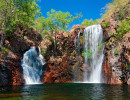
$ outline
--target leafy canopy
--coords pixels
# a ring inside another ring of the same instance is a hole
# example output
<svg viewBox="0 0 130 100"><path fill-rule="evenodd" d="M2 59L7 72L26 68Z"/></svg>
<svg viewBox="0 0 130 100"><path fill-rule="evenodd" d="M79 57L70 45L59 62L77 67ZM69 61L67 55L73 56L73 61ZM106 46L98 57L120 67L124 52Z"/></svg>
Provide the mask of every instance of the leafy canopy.
<svg viewBox="0 0 130 100"><path fill-rule="evenodd" d="M86 27L91 25L98 24L99 23L99 19L94 20L94 22L91 18L90 20L86 19L82 21L84 22L81 23L82 26L86 26Z"/></svg>
<svg viewBox="0 0 130 100"><path fill-rule="evenodd" d="M6 26L5 31L10 31L10 32L15 30L17 27L19 25L23 27L28 28L29 26L33 26L34 24L34 20L35 22L36 17L40 15L40 10L37 4L36 5L37 0L0 0L0 24L4 24L5 28Z"/></svg>
<svg viewBox="0 0 130 100"><path fill-rule="evenodd" d="M50 12L47 12L47 18L41 17L40 16L37 20L37 22L35 26L36 29L42 30L46 31L44 30L52 30L50 31L59 30L63 30L64 31L68 29L69 24L73 22L75 19L80 18L76 16L74 17L68 12L57 11L53 9L52 8Z"/></svg>

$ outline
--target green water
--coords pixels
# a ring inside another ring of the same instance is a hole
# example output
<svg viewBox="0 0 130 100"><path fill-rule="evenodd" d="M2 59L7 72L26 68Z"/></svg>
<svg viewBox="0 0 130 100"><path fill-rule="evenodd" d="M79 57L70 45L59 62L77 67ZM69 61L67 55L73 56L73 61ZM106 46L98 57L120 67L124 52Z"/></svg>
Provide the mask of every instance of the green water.
<svg viewBox="0 0 130 100"><path fill-rule="evenodd" d="M66 84L52 84L34 85L19 86L9 87L0 87L0 100L130 100L130 87L129 87L126 85L122 86L120 85L116 85L98 84L94 84L76 83L68 83Z"/></svg>

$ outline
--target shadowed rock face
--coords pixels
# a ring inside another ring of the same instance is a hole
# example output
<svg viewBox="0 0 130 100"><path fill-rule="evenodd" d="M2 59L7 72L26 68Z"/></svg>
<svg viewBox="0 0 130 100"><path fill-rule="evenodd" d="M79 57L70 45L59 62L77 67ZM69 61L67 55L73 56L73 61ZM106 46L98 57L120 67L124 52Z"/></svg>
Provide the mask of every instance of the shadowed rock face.
<svg viewBox="0 0 130 100"><path fill-rule="evenodd" d="M22 68L21 68L19 55L15 54L14 54L11 52L10 51L6 57L4 57L4 60L1 60L0 65L0 78L1 82L0 80L0 86L13 85L21 85L25 82L24 81L22 73Z"/></svg>
<svg viewBox="0 0 130 100"><path fill-rule="evenodd" d="M115 43L114 41L108 42L111 44L107 45L106 46L105 50L104 53L105 51L105 56L103 64L103 68L104 76L105 83L112 84L124 84L122 83L126 84L124 83L130 84L129 81L129 76L130 70L128 69L127 68L127 64L130 64L130 55L129 57L130 53L130 48L128 44L130 43L129 39L130 37L130 33L128 33L123 37L122 41ZM114 54L115 48L116 46L113 45L117 45L120 50L118 51L118 55L116 55Z"/></svg>
<svg viewBox="0 0 130 100"><path fill-rule="evenodd" d="M73 26L71 30L70 30L68 34L63 32L60 33L59 31L57 34L57 39L58 43L57 44L59 45L57 49L57 55L59 56L55 57L54 58L53 53L50 52L51 55L47 56L48 55L45 55L46 61L47 62L45 70L41 78L42 82L49 83L59 83L72 82L74 81L74 77L75 77L73 73L77 68L78 72L76 77L79 79L77 80L84 80L80 78L83 72L81 68L83 64L83 59L79 53L79 56L75 49L75 44L76 40L75 42L77 36L78 36L80 30L82 35L84 29L86 28L84 27L79 26L81 25L76 25L74 26ZM49 53L49 51L53 51L53 48L49 48L53 46L48 46L47 50Z"/></svg>
<svg viewBox="0 0 130 100"><path fill-rule="evenodd" d="M21 65L21 59L25 51L26 51L31 47L29 46L37 45L37 47L40 41L41 43L42 39L41 35L37 33L37 32L32 29L31 30L29 34L28 32L28 36L24 34L26 30L18 28L13 35L5 40L3 46L7 48L8 48L6 54L4 52L6 51L2 51L2 54L0 58L0 86L15 85L20 85L24 84L23 73L23 71Z"/></svg>
<svg viewBox="0 0 130 100"><path fill-rule="evenodd" d="M9 49L7 54L2 56L0 59L0 77L1 83L0 81L0 86L7 85L20 85L24 84L23 73L23 71L21 65L21 58L26 51L29 50L30 46L40 46L43 50L44 46L48 51L49 52L51 52L53 48L49 48L51 47L51 42L50 45L46 44L43 46L42 44L46 42L46 37L44 41L43 42L39 34L33 31L31 32L33 33L29 33L29 36L25 35L24 36L24 31L18 28L12 37L5 40L4 46L5 46L12 49ZM46 60L47 62L46 66L43 66L46 68L42 68L45 70L41 78L42 82L49 83L57 83L72 82L74 78L72 71L75 67L74 66L78 64L80 64L81 67L83 63L83 60L81 56L78 58L77 59L74 53L75 49L74 44L75 46L75 39L77 36L80 30L82 29L81 34L84 32L82 32L85 27L80 27L78 24L71 29L69 33L69 34L62 32L58 32L57 36L57 40L59 45L57 48L57 57L53 58L53 55L45 55ZM78 68L80 73L82 74L82 72L81 68ZM62 55L63 51L65 51L64 54L63 53ZM38 49L37 52L39 52ZM74 63L77 62L79 63ZM80 61L79 59L80 57Z"/></svg>

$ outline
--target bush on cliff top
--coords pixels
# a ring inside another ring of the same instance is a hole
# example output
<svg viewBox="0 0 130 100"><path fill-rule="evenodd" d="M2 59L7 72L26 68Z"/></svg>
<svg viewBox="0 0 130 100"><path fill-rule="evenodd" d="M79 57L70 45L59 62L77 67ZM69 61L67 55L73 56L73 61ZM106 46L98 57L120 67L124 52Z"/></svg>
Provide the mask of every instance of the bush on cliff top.
<svg viewBox="0 0 130 100"><path fill-rule="evenodd" d="M103 28L107 28L109 23L109 21L106 21L102 23L103 27Z"/></svg>
<svg viewBox="0 0 130 100"><path fill-rule="evenodd" d="M117 32L120 34L124 34L128 32L129 30L130 32L130 17L126 19L121 22L119 26L117 26Z"/></svg>
<svg viewBox="0 0 130 100"><path fill-rule="evenodd" d="M117 33L114 34L116 38L116 39L121 40L124 35L128 32L130 32L130 17L128 17L128 18L120 22L122 23L118 24L120 25L116 27L117 29Z"/></svg>
<svg viewBox="0 0 130 100"><path fill-rule="evenodd" d="M38 4L36 4L36 0L28 0L30 1L24 0L0 0L0 16L1 14L0 18L1 16L0 21L0 25L3 25L3 28L1 28L5 30L5 32L9 32L8 31L12 33L13 33L18 26L21 26L27 28L30 26L33 26L34 24L34 20L36 19L36 15L37 16L40 14Z"/></svg>
<svg viewBox="0 0 130 100"><path fill-rule="evenodd" d="M120 14L117 14L117 16L121 14L122 16L123 12L124 12L124 10L120 10L123 6L129 2L129 0L113 0L113 2L112 3L108 3L105 8L106 9L105 14L104 13L102 17L103 17L103 19L108 20L110 19L110 17L112 16L115 11L119 11L120 12ZM124 18L123 16L121 18L123 17ZM118 19L118 18L115 18ZM119 10L120 10L120 11Z"/></svg>
<svg viewBox="0 0 130 100"><path fill-rule="evenodd" d="M92 19L88 20L89 19L84 19L82 23L81 22L81 26L87 26L85 27L92 25L94 25L99 23L99 19L97 19L93 21Z"/></svg>
<svg viewBox="0 0 130 100"><path fill-rule="evenodd" d="M130 15L129 11L130 11L129 5L125 5L127 6L122 7L124 6L121 6L117 14L116 12L114 16L116 21L118 20L122 20L126 18L126 16L129 16Z"/></svg>

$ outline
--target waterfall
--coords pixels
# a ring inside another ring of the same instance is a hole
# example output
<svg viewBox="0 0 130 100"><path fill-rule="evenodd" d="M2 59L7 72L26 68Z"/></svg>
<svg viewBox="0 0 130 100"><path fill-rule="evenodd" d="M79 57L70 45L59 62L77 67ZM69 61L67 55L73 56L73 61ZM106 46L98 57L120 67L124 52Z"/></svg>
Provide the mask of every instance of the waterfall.
<svg viewBox="0 0 130 100"><path fill-rule="evenodd" d="M41 54L40 48L38 47L32 46L34 47L32 47L27 51L25 52L22 60L23 73L25 81L25 84L39 84L41 83L40 78L41 77L43 70L42 72L42 68L44 64L44 59L42 55Z"/></svg>
<svg viewBox="0 0 130 100"><path fill-rule="evenodd" d="M102 81L102 64L104 55L103 54L104 46L102 42L103 34L102 29L100 25L91 25L93 26L89 26L85 28L84 33L84 37L85 41L84 46L84 57L85 57L84 61L86 66L85 65L84 76L83 74L84 78L83 77L84 81L84 82L89 83L101 83Z"/></svg>

